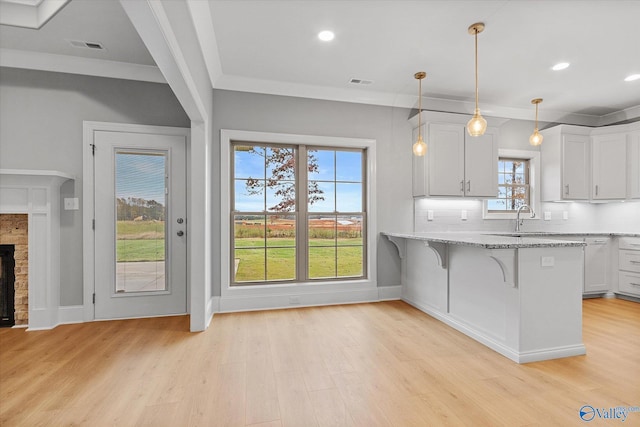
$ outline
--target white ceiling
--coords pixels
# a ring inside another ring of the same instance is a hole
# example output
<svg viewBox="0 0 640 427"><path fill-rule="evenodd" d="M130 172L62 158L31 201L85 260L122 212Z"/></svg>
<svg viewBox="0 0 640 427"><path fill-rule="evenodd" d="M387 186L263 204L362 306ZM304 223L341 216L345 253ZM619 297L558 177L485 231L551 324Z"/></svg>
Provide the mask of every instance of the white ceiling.
<svg viewBox="0 0 640 427"><path fill-rule="evenodd" d="M566 1L562 0L442 1L317 1L213 0L203 9L203 0L189 0L191 8L210 12L192 14L208 64L220 64L222 75L210 69L212 86L218 88L408 107L416 106L417 83L413 77L414 72L425 70L429 76L423 82L423 108L471 113L474 93L474 43L466 28L474 22L485 22L486 30L479 35L480 107L484 114L531 119L533 114L532 98L545 98L540 107L541 119L584 124L608 123L640 116L640 81L624 82L626 76L640 72L640 39L638 32L640 1ZM155 64L117 1L109 0L73 0L38 31L0 25L0 47L6 52L36 52L93 59L149 67ZM70 47L69 39L101 42L107 50L98 52ZM330 43L320 42L315 35L324 28L334 31L337 37ZM569 69L555 72L549 68L559 61L571 62ZM351 78L373 80L373 84L359 87L348 83Z"/></svg>

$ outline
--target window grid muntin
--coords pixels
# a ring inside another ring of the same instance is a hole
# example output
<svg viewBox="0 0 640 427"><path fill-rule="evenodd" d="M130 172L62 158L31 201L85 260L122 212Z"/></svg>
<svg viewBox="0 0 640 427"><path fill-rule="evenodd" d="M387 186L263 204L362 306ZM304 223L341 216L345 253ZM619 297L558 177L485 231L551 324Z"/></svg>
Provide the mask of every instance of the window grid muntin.
<svg viewBox="0 0 640 427"><path fill-rule="evenodd" d="M530 192L531 188L530 183L530 159L516 158L500 157L498 161L498 181L500 182L500 177L502 176L506 177L510 175L522 175L524 179L523 183L499 183L498 185L499 195L501 188L505 190L505 197L498 197L490 200L489 203L492 201L503 200L505 204L506 209L487 209L487 212L492 213L515 213L518 209L514 206L519 198L510 197L509 192L512 196L514 190L522 189L524 191L523 204L531 205L530 200ZM506 163L521 163L523 168L522 173L506 170ZM507 209L506 208L510 206L514 208Z"/></svg>

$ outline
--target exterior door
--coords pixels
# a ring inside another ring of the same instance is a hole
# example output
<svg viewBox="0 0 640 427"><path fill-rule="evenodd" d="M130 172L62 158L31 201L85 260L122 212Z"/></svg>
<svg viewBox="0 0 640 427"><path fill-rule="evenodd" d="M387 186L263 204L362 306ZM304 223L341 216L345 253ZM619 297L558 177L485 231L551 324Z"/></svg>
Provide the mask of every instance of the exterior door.
<svg viewBox="0 0 640 427"><path fill-rule="evenodd" d="M94 131L95 272L95 319L106 319L184 314L187 310L186 250L187 246L186 207L186 146L187 130L184 135L162 134L162 128L157 128L159 133L144 133L112 131Z"/></svg>

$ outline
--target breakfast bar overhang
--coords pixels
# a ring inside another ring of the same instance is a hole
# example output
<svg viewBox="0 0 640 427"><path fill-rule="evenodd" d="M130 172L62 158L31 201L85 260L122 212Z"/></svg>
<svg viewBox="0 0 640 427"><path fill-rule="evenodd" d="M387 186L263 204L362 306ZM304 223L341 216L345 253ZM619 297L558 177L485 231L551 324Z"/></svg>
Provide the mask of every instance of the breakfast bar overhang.
<svg viewBox="0 0 640 427"><path fill-rule="evenodd" d="M587 354L582 339L582 296L584 267L583 242L535 238L502 236L473 233L388 233L381 233L396 246L402 263L402 299L408 303L516 362L524 363Z"/></svg>

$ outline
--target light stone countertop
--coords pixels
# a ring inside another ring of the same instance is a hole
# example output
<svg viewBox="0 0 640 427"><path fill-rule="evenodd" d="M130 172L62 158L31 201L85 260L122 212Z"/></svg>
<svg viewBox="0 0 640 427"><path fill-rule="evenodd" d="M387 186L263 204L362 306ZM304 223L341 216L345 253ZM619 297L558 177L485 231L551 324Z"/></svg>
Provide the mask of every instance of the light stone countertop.
<svg viewBox="0 0 640 427"><path fill-rule="evenodd" d="M570 241L540 238L536 237L515 237L507 235L502 235L490 234L486 232L441 232L437 233L425 232L407 232L403 233L389 232L383 232L380 234L391 237L427 241L440 243L460 245L478 247L486 249L503 249L526 248L551 247L579 247L586 246L586 243L579 241ZM559 234L566 235L566 233L556 233Z"/></svg>

